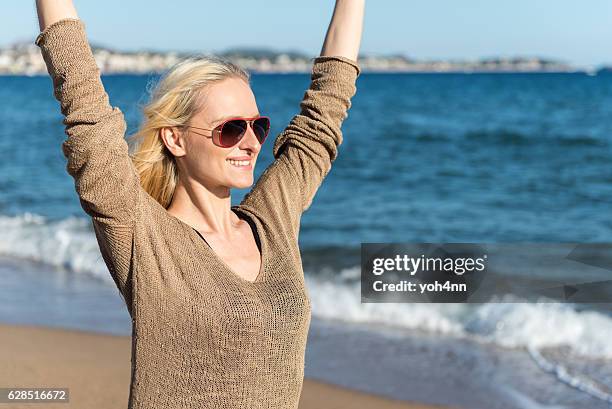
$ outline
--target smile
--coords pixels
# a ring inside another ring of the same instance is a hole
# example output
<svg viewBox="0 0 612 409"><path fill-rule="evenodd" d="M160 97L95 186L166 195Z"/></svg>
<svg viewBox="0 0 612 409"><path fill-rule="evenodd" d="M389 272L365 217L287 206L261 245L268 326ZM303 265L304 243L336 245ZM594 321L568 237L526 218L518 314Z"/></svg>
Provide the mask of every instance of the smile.
<svg viewBox="0 0 612 409"><path fill-rule="evenodd" d="M232 166L246 170L248 170L252 168L251 163L251 161L241 161L229 160L228 158L227 162L229 162Z"/></svg>

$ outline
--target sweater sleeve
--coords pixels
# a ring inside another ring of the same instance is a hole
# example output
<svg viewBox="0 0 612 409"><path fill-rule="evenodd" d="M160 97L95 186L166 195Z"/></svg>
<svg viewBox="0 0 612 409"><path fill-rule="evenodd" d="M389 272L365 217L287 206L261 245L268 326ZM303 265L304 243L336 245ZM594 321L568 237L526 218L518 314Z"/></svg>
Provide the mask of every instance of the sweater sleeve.
<svg viewBox="0 0 612 409"><path fill-rule="evenodd" d="M287 127L276 137L273 147L274 161L262 174L253 188L245 197L242 204L250 207L262 215L289 226L297 238L301 214L309 208L316 193L323 180L330 171L332 163L336 158L343 137L341 126L351 106L351 99L356 92L356 80L361 72L358 63L343 56L322 56L314 59L310 85L302 100L300 113L294 116Z"/></svg>
<svg viewBox="0 0 612 409"><path fill-rule="evenodd" d="M82 208L92 218L95 232L104 260L125 300L129 290L127 285L135 217L141 194L140 180L128 153L128 146L124 138L126 125L122 112L116 107L111 107L100 77L100 73L86 37L84 22L78 19L66 18L47 26L34 42L40 49L53 83L54 96L60 103L67 137L61 146L67 161L67 171L73 178Z"/></svg>

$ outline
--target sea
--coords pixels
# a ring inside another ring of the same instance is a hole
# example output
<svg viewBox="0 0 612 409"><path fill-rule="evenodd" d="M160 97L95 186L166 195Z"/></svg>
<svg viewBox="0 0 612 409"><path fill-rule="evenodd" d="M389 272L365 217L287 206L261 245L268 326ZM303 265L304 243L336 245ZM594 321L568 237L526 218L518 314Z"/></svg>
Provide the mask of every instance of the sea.
<svg viewBox="0 0 612 409"><path fill-rule="evenodd" d="M364 243L612 243L612 75L562 74L384 74L363 72L357 81L357 91L342 129L344 138L338 157L308 210L303 214L299 239L313 315L306 354L306 377L400 399L471 409L600 409L612 407L612 317L610 309L562 302L418 303L362 303L360 295L360 245ZM0 76L0 323L31 324L131 335L130 316L102 260L89 219L82 210L60 146L65 138L59 104L53 97L51 79L46 76ZM251 83L261 113L272 117L272 131L263 147L254 173L257 178L272 161L272 142L296 113L311 78L306 74L252 74ZM105 75L102 79L112 104L125 112L129 135L137 129L150 87L159 77L152 75ZM589 270L589 281L612 280L611 269ZM232 191L232 204L238 204L249 189Z"/></svg>

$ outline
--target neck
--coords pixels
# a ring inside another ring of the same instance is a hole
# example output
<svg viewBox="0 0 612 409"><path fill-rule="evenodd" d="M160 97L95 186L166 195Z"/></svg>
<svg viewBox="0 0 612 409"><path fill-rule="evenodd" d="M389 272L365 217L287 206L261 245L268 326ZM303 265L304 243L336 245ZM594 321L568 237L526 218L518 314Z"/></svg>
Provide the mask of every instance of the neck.
<svg viewBox="0 0 612 409"><path fill-rule="evenodd" d="M208 189L201 184L193 181L183 183L179 180L174 192L171 203L167 210L170 214L203 233L225 236L229 237L241 221L231 209L231 200L230 189L225 187L220 188L216 191L212 191Z"/></svg>

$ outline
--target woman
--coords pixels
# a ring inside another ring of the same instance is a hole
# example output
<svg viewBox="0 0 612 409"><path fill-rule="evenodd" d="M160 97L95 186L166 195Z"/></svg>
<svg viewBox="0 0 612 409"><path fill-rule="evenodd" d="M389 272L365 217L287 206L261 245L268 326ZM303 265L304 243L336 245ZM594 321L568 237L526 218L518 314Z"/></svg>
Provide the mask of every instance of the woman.
<svg viewBox="0 0 612 409"><path fill-rule="evenodd" d="M132 317L132 369L129 408L297 408L303 381L304 355L311 310L304 280L298 244L299 221L331 167L342 139L340 127L347 114L360 70L357 61L365 0L337 0L320 58L314 59L311 83L301 104L301 110L273 143L274 160L239 206L231 206L230 189L252 186L255 162L269 130L269 120L259 112L246 72L229 62L214 58L193 58L176 65L162 79L145 110L144 122L135 138L141 143L131 156L124 135L127 128L121 110L110 106L82 24L70 0L37 0L41 33L35 41L41 50L65 119L67 137L62 147L83 208L91 217L101 253Z"/></svg>

